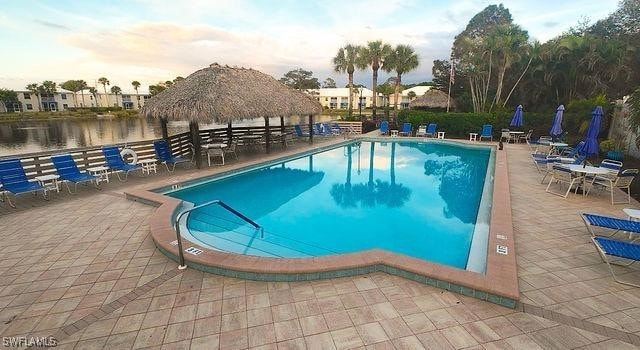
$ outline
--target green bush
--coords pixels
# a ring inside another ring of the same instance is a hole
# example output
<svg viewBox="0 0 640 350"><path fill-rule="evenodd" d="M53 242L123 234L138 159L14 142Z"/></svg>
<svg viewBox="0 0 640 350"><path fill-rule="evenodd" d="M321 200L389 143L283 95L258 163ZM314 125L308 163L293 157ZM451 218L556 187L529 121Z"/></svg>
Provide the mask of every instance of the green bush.
<svg viewBox="0 0 640 350"><path fill-rule="evenodd" d="M120 111L124 109L123 108L118 106L111 106L109 107L75 107L67 108L68 111L87 112L105 113L108 112Z"/></svg>

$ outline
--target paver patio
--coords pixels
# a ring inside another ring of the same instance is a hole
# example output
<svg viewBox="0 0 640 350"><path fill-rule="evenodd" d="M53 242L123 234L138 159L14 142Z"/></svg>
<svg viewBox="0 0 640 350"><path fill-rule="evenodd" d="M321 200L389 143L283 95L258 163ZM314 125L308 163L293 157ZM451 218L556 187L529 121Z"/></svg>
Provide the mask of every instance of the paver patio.
<svg viewBox="0 0 640 350"><path fill-rule="evenodd" d="M418 349L482 349L631 349L640 344L640 289L616 284L597 254L578 215L583 210L622 216L623 205L610 206L607 195L586 197L572 195L566 200L546 193L523 145L507 145L514 224L522 305L513 310L382 273L336 279L295 283L257 282L212 275L189 269L177 274L176 265L156 249L148 233L148 218L156 208L124 199L122 192L150 179L135 179L125 184L109 184L101 191L87 189L75 196L57 195L49 202L27 198L18 199L18 210L0 204L0 333L4 336L44 336L55 334L64 349L192 348L197 349L293 348L326 349L375 348ZM164 172L152 180L174 181L195 170L178 170L173 176ZM638 269L620 269L638 276Z"/></svg>

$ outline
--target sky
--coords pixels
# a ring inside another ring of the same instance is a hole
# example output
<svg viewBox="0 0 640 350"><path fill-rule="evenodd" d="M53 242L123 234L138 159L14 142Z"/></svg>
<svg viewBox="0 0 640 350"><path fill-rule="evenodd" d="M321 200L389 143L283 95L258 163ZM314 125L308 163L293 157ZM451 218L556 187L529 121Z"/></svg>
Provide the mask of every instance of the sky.
<svg viewBox="0 0 640 350"><path fill-rule="evenodd" d="M92 1L58 0L54 1L0 0L0 40L2 47L0 58L0 87L21 90L29 83L51 80L59 83L71 79L83 79L93 86L98 78L104 76L127 92L132 92L131 81L140 81L145 91L148 85L189 74L212 63L253 68L279 78L292 69L301 68L312 71L321 82L331 76L341 88L347 83L346 75L334 72L331 63L338 49L348 43L363 44L371 40L382 40L391 44L409 44L416 49L420 62L418 69L403 76L403 83L429 81L432 77L431 71L433 59L448 59L454 36L462 31L473 16L494 2L481 0L383 0L254 0L190 0L178 1L160 0ZM529 32L530 37L543 42L560 34L584 19L594 22L605 17L616 9L618 0L570 0L554 1L506 0L502 3L509 9L515 22ZM370 70L355 73L355 82L371 86ZM378 82L383 82L392 75L381 72Z"/></svg>

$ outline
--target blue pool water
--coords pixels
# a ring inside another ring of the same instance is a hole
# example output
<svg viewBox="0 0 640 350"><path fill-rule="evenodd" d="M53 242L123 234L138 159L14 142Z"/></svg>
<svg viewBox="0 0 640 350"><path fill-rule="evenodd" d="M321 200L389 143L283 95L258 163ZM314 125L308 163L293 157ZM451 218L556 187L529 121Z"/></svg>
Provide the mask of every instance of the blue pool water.
<svg viewBox="0 0 640 350"><path fill-rule="evenodd" d="M491 151L490 147L475 147L446 142L357 142L315 154L220 179L207 181L166 193L197 205L218 198L263 226L262 232L216 205L196 210L189 215L187 225L192 238L217 249L244 254L274 257L305 257L354 252L377 248L463 269L467 266L486 177Z"/></svg>

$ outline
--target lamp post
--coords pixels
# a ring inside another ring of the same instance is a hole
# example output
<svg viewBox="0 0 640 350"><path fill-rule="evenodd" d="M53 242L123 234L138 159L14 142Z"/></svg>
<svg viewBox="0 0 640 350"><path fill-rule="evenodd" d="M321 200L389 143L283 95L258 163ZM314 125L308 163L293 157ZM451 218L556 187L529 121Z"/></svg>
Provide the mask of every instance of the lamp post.
<svg viewBox="0 0 640 350"><path fill-rule="evenodd" d="M361 119L362 117L362 96L363 88L361 87L359 87L359 115Z"/></svg>

